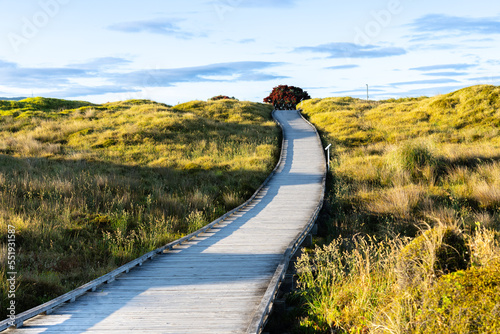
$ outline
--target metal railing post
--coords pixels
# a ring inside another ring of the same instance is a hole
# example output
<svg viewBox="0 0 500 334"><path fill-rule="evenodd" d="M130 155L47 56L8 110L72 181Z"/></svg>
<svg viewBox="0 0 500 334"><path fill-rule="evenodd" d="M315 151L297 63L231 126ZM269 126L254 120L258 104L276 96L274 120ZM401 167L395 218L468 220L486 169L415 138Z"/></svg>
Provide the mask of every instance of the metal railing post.
<svg viewBox="0 0 500 334"><path fill-rule="evenodd" d="M330 168L330 150L331 144L329 144L325 149L326 152L327 150L327 170L331 169Z"/></svg>

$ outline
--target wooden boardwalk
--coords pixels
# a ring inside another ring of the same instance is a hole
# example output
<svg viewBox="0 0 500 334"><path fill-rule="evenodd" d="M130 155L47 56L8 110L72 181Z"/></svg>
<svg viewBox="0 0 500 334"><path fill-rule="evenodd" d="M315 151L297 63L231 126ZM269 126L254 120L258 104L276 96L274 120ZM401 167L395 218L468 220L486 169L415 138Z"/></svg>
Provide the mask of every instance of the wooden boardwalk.
<svg viewBox="0 0 500 334"><path fill-rule="evenodd" d="M244 208L223 221L214 228L134 269L128 273L119 276L112 283L99 286L95 292L88 292L72 303L66 303L56 309L49 315L40 315L26 321L20 329L9 328L5 333L100 333L104 332L115 333L243 333L252 332L251 322L263 312L263 299L280 264L289 245L303 233L320 205L324 190L325 162L323 149L314 128L294 111L275 111L275 117L282 126L284 134L281 162L274 174L250 203Z"/></svg>

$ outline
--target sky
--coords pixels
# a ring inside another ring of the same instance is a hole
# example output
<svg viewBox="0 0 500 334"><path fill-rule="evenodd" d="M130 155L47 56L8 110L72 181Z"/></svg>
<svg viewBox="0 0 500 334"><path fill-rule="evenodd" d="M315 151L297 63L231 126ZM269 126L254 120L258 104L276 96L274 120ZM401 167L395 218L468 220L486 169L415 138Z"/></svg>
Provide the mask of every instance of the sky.
<svg viewBox="0 0 500 334"><path fill-rule="evenodd" d="M205 100L220 94L260 103L276 85L284 84L301 87L314 98L345 96L367 98L377 100L391 98L443 94L477 84L500 85L500 3L496 0L459 1L438 0L184 0L0 0L0 97L37 96L82 100L98 103L135 99L148 99L173 105L192 100Z"/></svg>

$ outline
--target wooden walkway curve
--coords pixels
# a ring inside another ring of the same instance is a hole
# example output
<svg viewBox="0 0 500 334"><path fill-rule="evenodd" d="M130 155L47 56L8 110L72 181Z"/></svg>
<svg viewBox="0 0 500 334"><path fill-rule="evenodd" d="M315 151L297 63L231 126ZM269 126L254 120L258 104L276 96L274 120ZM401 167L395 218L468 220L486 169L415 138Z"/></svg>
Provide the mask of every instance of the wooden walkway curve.
<svg viewBox="0 0 500 334"><path fill-rule="evenodd" d="M306 233L319 209L323 198L326 163L321 143L315 129L295 111L279 111L272 113L282 127L284 136L281 161L274 173L247 206L233 214L211 229L149 261L125 274L119 276L112 283L99 286L95 292L88 292L71 303L65 303L48 315L40 315L25 321L23 327L7 329L6 333L181 333L254 333L258 331L280 276L286 253L298 238Z"/></svg>

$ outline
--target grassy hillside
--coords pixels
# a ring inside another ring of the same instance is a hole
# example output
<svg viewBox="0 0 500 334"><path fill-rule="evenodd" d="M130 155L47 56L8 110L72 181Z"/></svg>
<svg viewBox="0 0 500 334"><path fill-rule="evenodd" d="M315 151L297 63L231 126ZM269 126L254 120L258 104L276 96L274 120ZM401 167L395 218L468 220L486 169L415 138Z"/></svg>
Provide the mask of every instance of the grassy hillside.
<svg viewBox="0 0 500 334"><path fill-rule="evenodd" d="M334 157L329 175L327 201L322 218L323 244L301 258L298 264L300 291L297 295L304 306L299 327L303 333L493 333L500 332L498 310L500 303L500 137L500 86L473 86L442 96L368 102L351 98L315 99L301 102L303 113L321 131L324 142L334 144Z"/></svg>
<svg viewBox="0 0 500 334"><path fill-rule="evenodd" d="M31 98L20 101L0 101L0 257L3 264L6 260L7 225L16 226L18 286L16 296L17 312L39 304L95 278L144 253L197 229L243 202L258 187L275 165L279 150L278 140L279 132L270 117L271 107L262 104L226 100L210 102L195 101L173 107L145 100L135 100L97 105L86 102L39 98ZM5 316L7 287L5 265L0 270L2 304L0 315Z"/></svg>

